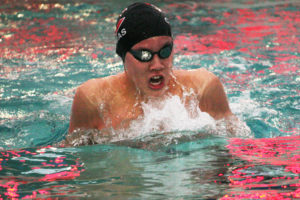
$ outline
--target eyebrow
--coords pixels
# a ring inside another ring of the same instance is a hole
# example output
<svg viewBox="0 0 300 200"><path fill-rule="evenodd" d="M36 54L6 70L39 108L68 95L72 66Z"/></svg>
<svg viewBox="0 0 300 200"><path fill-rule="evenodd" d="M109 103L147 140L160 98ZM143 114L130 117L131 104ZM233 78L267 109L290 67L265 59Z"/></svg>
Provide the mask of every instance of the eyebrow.
<svg viewBox="0 0 300 200"><path fill-rule="evenodd" d="M140 51L144 50L152 52L156 52L152 50L147 48L140 47L140 48L135 49L131 49L135 51ZM172 45L173 43L173 41L169 42L166 42L158 51L165 47L169 45Z"/></svg>

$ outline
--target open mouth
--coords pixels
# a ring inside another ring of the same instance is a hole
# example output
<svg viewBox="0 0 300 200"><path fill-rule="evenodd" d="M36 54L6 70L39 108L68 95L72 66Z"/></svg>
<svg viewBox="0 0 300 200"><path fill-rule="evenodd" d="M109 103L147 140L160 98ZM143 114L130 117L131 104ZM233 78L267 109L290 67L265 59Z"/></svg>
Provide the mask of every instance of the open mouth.
<svg viewBox="0 0 300 200"><path fill-rule="evenodd" d="M164 77L160 75L156 75L156 76L151 77L149 82L150 84L150 88L155 89L159 89L163 87L164 79Z"/></svg>

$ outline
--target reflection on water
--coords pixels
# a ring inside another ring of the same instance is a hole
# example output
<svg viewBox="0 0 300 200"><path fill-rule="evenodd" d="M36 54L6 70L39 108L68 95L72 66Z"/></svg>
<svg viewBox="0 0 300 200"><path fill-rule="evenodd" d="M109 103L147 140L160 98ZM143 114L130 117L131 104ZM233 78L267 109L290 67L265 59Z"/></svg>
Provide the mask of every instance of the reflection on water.
<svg viewBox="0 0 300 200"><path fill-rule="evenodd" d="M220 191L214 191L215 187L224 188L228 188L227 183L222 186L217 186L216 182L228 182L222 177L216 177L216 174L223 174L228 170L226 166L224 168L224 162L229 160L228 154L226 148L220 149L219 144L224 144L225 140L216 138L209 138L201 141L188 143L172 147L166 147L166 149L161 151L148 151L124 147L106 146L88 146L77 149L58 149L50 147L39 149L32 149L17 151L10 151L2 154L3 157L1 175L3 193L10 197L44 197L56 195L62 196L77 197L83 196L93 198L102 197L131 198L135 197L148 198L175 197L176 191L180 190L182 197L194 194L208 196L216 196L220 195ZM34 188L34 192L24 196L26 190L29 191ZM18 170L21 166L22 171Z"/></svg>
<svg viewBox="0 0 300 200"><path fill-rule="evenodd" d="M173 135L174 142L164 143L158 136L126 141L117 145L99 145L71 148L55 148L48 146L61 140L67 130L72 99L76 87L87 79L106 76L122 71L122 62L115 54L114 21L118 14L128 3L127 1L117 2L113 1L105 2L89 0L81 1L12 1L2 0L0 6L0 146L4 150L0 152L0 199L44 198L139 199L181 199L300 199L299 164L299 69L300 51L299 32L300 6L298 0L254 1L247 0L239 1L160 1L154 3L168 13L174 32L176 54L174 64L176 68L191 69L204 67L218 75L224 84L233 112L249 126L254 138L229 138L205 135L200 137L177 140L175 131ZM200 125L193 129L194 121L184 121L184 123L175 123L181 135L195 134ZM139 140L151 146L149 149L136 145ZM182 116L172 108L179 122ZM161 142L158 146L155 140Z"/></svg>
<svg viewBox="0 0 300 200"><path fill-rule="evenodd" d="M249 163L242 166L235 166L235 168L228 177L231 187L228 191L230 193L226 197L245 199L253 198L276 199L290 198L293 199L300 198L300 194L299 190L300 182L299 176L300 170L300 139L299 135L294 137L283 137L263 139L232 139L227 147L232 155L248 162Z"/></svg>
<svg viewBox="0 0 300 200"><path fill-rule="evenodd" d="M28 199L37 198L54 195L69 195L68 191L64 191L64 187L67 188L63 181L71 180L79 176L82 171L84 171L83 167L78 158L76 158L70 153L66 156L64 152L51 147L44 147L46 148L34 149L29 149L0 152L1 156L0 161L1 165L0 172L1 176L0 185L1 186L0 193L0 197L7 198L26 198ZM49 184L42 184L44 183L51 183ZM59 184L56 184L58 180Z"/></svg>
<svg viewBox="0 0 300 200"><path fill-rule="evenodd" d="M299 152L300 136L263 139L242 139L234 138L228 141L224 138L207 136L199 140L162 147L153 151L131 148L124 146L111 146L99 145L74 148L59 148L47 147L1 152L0 184L2 197L29 198L42 198L53 197L117 199L121 198L132 199L139 198L146 199L177 198L192 199L196 198L205 199L267 199L300 198L299 188L300 184L299 176L300 168Z"/></svg>

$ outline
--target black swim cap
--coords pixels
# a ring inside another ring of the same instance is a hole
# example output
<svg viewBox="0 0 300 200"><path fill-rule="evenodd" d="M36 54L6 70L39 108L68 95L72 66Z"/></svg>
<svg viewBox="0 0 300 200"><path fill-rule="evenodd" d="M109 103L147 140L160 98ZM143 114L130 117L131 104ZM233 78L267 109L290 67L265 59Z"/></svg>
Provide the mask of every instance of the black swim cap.
<svg viewBox="0 0 300 200"><path fill-rule="evenodd" d="M153 5L148 3L135 3L124 9L122 13L118 18L116 25L116 29L115 33L117 38L116 53L124 60L127 51L128 51L137 43L145 39L156 36L172 36L171 29L170 25L164 13L160 9Z"/></svg>

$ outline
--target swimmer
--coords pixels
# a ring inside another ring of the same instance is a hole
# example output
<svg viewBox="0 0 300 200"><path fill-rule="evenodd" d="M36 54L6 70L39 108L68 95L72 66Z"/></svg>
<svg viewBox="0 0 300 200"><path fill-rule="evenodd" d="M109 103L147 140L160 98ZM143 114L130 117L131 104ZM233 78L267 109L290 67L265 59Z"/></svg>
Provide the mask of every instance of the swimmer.
<svg viewBox="0 0 300 200"><path fill-rule="evenodd" d="M106 77L89 80L78 87L75 94L72 107L69 128L67 137L72 135L75 130L89 130L93 129L100 130L104 138L110 135L110 130L125 129L130 125L130 122L143 115L143 111L141 105L142 102L147 102L151 100L162 101L169 96L176 95L183 99L184 90L192 90L194 94L187 99L196 100L201 112L207 112L210 116L216 120L225 120L226 122L228 131L235 135L234 130L232 126L238 119L234 116L229 107L228 100L221 82L214 74L202 68L194 70L177 70L173 69L174 44L170 25L166 16L161 10L152 4L144 3L134 3L125 9L118 18L115 32L117 40L116 49L116 53L121 57L124 67L124 72L119 74Z"/></svg>

